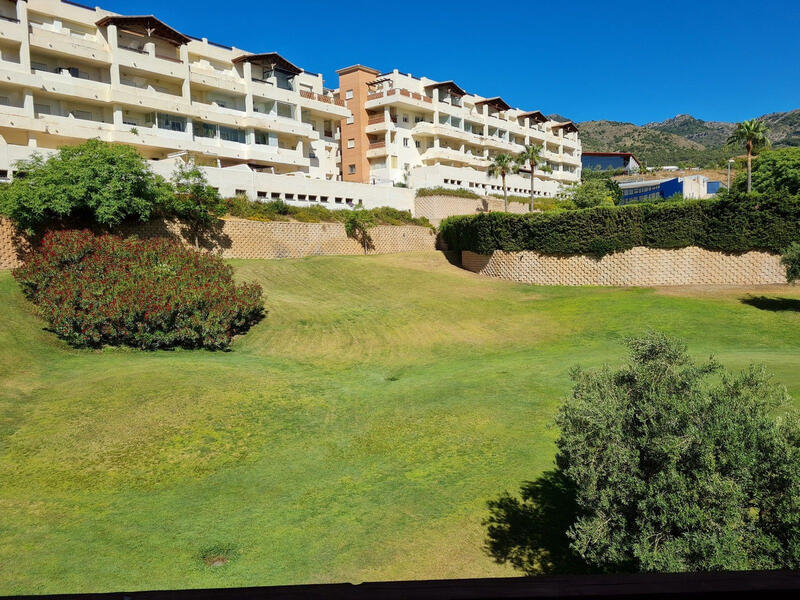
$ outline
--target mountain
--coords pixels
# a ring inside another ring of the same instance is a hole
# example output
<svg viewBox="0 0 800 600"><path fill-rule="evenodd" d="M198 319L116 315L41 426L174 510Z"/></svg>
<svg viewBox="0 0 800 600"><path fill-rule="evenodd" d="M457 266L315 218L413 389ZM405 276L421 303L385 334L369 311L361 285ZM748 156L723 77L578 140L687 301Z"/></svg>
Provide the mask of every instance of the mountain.
<svg viewBox="0 0 800 600"><path fill-rule="evenodd" d="M649 165L685 164L689 165L706 166L719 163L740 152L725 146L728 137L735 127L735 123L701 120L689 115L678 115L673 118L640 126L629 123L609 121L587 121L578 124L584 151L629 151ZM757 118L766 123L769 131L768 135L774 147L800 146L800 109L787 112L767 114Z"/></svg>

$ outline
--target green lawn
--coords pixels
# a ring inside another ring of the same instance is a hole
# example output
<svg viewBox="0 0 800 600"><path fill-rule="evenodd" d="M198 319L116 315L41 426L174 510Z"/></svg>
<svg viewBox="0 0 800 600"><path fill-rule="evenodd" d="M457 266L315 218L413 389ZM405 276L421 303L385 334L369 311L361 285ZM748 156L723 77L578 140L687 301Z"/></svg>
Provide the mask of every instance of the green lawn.
<svg viewBox="0 0 800 600"><path fill-rule="evenodd" d="M234 261L239 277L264 284L269 316L226 353L194 352L79 351L70 348L45 331L7 272L0 278L0 594L93 591L506 575L511 571L493 564L481 551L486 500L551 466L556 432L549 424L560 399L569 391L568 371L573 364L617 363L624 353L619 340L652 327L683 336L696 355L716 354L728 367L741 368L751 361L763 362L800 398L800 314L792 303L742 303L748 290L718 291L532 287L482 279L448 264L440 254L326 258L277 261ZM233 559L222 567L207 567L199 557L214 544L235 548ZM800 288L752 292L773 297L800 298Z"/></svg>

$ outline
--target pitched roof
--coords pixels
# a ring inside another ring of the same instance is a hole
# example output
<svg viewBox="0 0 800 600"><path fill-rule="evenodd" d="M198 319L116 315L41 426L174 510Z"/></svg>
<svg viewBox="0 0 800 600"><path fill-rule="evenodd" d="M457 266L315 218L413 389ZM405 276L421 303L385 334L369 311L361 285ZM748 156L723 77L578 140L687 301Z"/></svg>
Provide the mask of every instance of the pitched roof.
<svg viewBox="0 0 800 600"><path fill-rule="evenodd" d="M451 79L447 81L430 84L425 86L425 90L430 89L447 88L449 92L454 92L458 95L463 96L468 93L464 90L453 81Z"/></svg>
<svg viewBox="0 0 800 600"><path fill-rule="evenodd" d="M543 123L549 120L541 111L536 110L532 111L524 112L518 115L518 118L524 118L528 117L534 119L538 122L542 122Z"/></svg>
<svg viewBox="0 0 800 600"><path fill-rule="evenodd" d="M190 38L174 29L152 15L128 16L114 16L109 15L96 22L97 27L101 27L109 25L114 25L133 30L140 29L148 36L156 36L167 40L177 45L183 45L189 42Z"/></svg>
<svg viewBox="0 0 800 600"><path fill-rule="evenodd" d="M554 129L560 129L562 128L568 131L578 132L577 126L571 121L564 122L559 122L551 128Z"/></svg>
<svg viewBox="0 0 800 600"><path fill-rule="evenodd" d="M511 108L502 98L498 97L494 97L485 99L475 102L475 106L478 106L486 104L495 108L501 111L508 110Z"/></svg>
<svg viewBox="0 0 800 600"><path fill-rule="evenodd" d="M245 54L234 58L232 62L236 64L243 62L247 62L264 63L268 64L273 68L277 68L296 75L304 71L275 52L269 52L271 53Z"/></svg>

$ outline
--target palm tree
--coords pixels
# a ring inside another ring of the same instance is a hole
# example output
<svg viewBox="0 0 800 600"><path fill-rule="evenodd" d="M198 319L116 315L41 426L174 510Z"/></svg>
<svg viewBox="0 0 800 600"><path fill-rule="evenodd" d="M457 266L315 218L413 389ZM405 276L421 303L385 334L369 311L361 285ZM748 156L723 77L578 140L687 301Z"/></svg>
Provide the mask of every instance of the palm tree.
<svg viewBox="0 0 800 600"><path fill-rule="evenodd" d="M540 154L543 147L539 145L529 144L524 146L524 149L517 155L516 160L519 167L521 167L528 163L530 164L531 195L529 211L532 212L534 207L534 174L536 166L541 159Z"/></svg>
<svg viewBox="0 0 800 600"><path fill-rule="evenodd" d="M489 175L493 177L501 176L504 195L504 210L508 213L508 199L506 183L506 176L511 173L518 172L518 166L513 156L507 153L501 153L493 156L489 167Z"/></svg>
<svg viewBox="0 0 800 600"><path fill-rule="evenodd" d="M768 130L763 122L755 119L751 119L737 124L727 143L733 146L738 146L746 150L747 154L747 192L750 193L752 188L752 172L751 165L752 155L760 150L769 146L770 142L767 136Z"/></svg>

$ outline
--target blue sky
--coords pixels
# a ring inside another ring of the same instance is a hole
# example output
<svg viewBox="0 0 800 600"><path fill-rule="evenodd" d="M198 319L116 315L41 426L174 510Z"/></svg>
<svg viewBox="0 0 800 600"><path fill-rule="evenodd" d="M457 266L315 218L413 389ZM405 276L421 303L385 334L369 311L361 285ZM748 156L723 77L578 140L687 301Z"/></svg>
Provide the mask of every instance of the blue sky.
<svg viewBox="0 0 800 600"><path fill-rule="evenodd" d="M302 68L324 74L327 87L337 87L336 69L359 62L384 71L393 69L438 79L453 79L467 91L485 95L500 95L511 105L565 115L576 120L607 119L643 124L687 112L705 120L737 121L770 112L800 108L800 5L797 0L763 0L756 2L710 0L647 2L591 2L582 0L560 3L465 1L460 3L409 0L404 2L240 1L201 0L165 3L151 0L97 0L104 8L125 14L153 14L184 33L255 52L276 51Z"/></svg>

